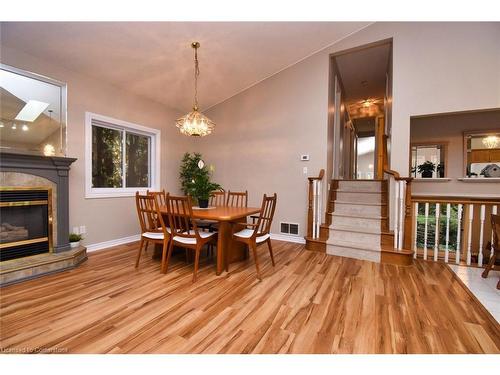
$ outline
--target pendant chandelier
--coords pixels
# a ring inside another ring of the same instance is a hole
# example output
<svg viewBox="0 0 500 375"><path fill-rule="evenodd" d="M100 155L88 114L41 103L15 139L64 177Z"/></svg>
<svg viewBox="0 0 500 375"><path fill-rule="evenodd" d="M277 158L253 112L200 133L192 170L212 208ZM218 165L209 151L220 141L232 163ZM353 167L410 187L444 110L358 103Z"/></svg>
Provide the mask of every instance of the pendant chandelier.
<svg viewBox="0 0 500 375"><path fill-rule="evenodd" d="M499 145L500 141L500 138L499 138L495 136L488 136L484 138L483 138L482 142L487 148L491 149L495 148Z"/></svg>
<svg viewBox="0 0 500 375"><path fill-rule="evenodd" d="M199 67L197 51L200 46L200 42L194 42L190 45L194 50L194 61L195 65L194 76L194 100L193 111L176 120L176 125L182 134L189 136L203 136L210 135L215 127L215 123L213 122L204 115L198 111L197 87L197 83L200 72Z"/></svg>

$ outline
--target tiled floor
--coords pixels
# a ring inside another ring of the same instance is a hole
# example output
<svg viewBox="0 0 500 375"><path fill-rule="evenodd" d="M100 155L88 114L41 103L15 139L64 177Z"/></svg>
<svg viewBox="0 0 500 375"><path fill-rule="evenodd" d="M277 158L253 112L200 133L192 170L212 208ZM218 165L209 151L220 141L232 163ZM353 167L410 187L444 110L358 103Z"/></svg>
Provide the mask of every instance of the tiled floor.
<svg viewBox="0 0 500 375"><path fill-rule="evenodd" d="M450 267L483 305L500 324L500 290L495 289L499 279L500 271L490 271L488 278L485 279L480 276L484 269L464 266L450 265Z"/></svg>

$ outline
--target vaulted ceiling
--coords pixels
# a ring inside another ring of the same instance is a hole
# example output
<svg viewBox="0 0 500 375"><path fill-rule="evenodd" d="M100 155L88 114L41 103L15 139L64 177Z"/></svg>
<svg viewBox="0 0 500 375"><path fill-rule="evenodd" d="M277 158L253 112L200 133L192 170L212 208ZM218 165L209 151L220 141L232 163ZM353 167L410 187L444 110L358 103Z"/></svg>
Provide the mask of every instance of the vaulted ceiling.
<svg viewBox="0 0 500 375"><path fill-rule="evenodd" d="M369 24L365 22L193 22L143 22L125 23L121 22L83 23L14 22L1 24L2 45L22 50L27 53L119 87L141 96L154 100L181 112L189 110L192 104L193 88L193 52L189 45L193 41L198 41L202 44L199 53L200 69L199 96L201 109L206 109L228 98L319 50L326 47Z"/></svg>

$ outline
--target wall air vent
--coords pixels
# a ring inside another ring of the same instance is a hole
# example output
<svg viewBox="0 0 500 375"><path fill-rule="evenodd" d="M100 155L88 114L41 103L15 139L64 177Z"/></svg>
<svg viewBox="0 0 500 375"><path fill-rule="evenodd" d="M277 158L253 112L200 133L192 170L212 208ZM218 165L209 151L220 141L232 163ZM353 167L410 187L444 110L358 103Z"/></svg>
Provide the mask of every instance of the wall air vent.
<svg viewBox="0 0 500 375"><path fill-rule="evenodd" d="M280 232L284 234L297 235L299 234L299 224L295 223L280 222Z"/></svg>

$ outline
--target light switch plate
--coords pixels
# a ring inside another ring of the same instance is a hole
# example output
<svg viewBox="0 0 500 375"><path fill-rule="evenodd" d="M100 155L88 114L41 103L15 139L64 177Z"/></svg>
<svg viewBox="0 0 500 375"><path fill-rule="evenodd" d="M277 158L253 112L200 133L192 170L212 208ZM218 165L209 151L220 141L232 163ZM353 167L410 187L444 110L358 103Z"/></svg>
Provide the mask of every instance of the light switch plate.
<svg viewBox="0 0 500 375"><path fill-rule="evenodd" d="M79 232L79 228L75 226L74 228L73 226L72 233L76 234L80 234Z"/></svg>
<svg viewBox="0 0 500 375"><path fill-rule="evenodd" d="M86 234L86 226L82 225L83 226L80 226L79 230L80 234Z"/></svg>
<svg viewBox="0 0 500 375"><path fill-rule="evenodd" d="M308 168L307 167L303 167L303 174L307 174L308 172Z"/></svg>

